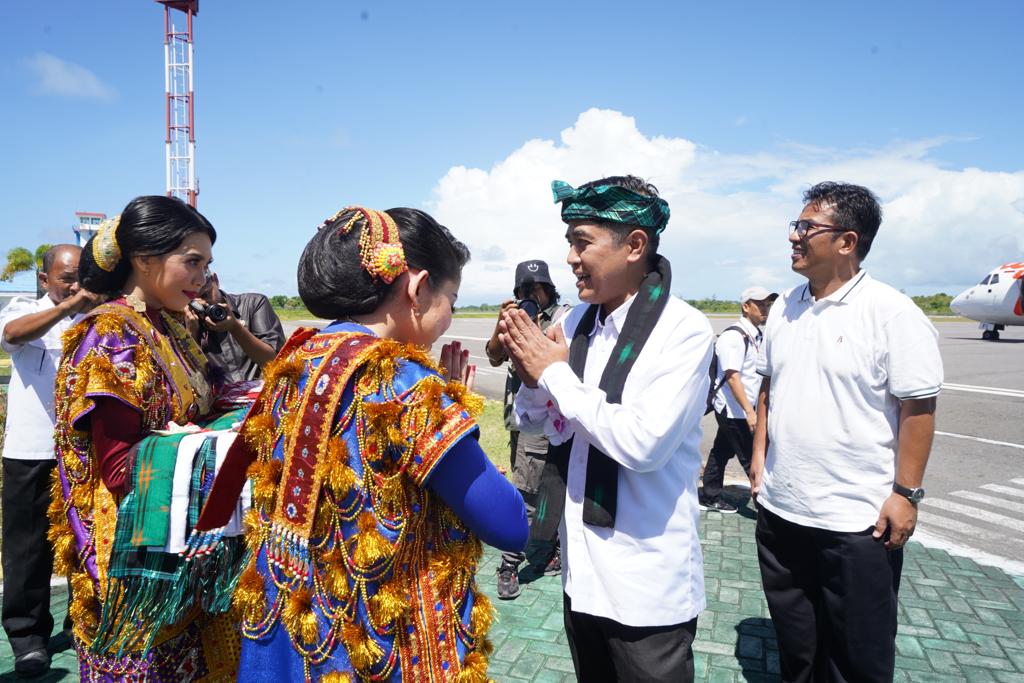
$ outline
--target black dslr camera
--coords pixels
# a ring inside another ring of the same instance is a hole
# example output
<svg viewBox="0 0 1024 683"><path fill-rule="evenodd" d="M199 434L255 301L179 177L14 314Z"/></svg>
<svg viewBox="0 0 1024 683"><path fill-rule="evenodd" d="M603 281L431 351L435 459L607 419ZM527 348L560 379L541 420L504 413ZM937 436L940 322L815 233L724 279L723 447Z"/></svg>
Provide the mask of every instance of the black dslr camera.
<svg viewBox="0 0 1024 683"><path fill-rule="evenodd" d="M189 302L189 308L198 316L201 321L207 318L214 323L218 323L226 320L228 316L228 312L223 306L216 304L203 304L196 300Z"/></svg>
<svg viewBox="0 0 1024 683"><path fill-rule="evenodd" d="M533 299L529 298L523 299L516 299L515 302L516 307L525 312L531 320L535 321L541 310L539 303Z"/></svg>

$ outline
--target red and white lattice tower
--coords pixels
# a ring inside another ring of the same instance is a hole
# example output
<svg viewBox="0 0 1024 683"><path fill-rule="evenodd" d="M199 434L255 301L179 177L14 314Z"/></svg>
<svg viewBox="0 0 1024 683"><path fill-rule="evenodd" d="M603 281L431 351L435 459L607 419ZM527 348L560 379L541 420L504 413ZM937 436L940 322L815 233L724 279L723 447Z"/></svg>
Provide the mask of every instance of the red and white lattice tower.
<svg viewBox="0 0 1024 683"><path fill-rule="evenodd" d="M167 131L166 136L166 191L168 196L180 198L195 208L199 191L196 173L195 156L196 145L193 70L193 19L198 13L199 0L155 0L165 8L165 78ZM176 28L172 21L172 9L184 13L185 27L183 31Z"/></svg>

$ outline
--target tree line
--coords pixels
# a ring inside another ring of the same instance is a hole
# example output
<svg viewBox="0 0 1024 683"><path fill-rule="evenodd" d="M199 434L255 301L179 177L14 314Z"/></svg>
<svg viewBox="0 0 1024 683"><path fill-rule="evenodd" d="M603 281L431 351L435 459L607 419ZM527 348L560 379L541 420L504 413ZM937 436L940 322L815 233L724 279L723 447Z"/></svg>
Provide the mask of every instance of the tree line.
<svg viewBox="0 0 1024 683"><path fill-rule="evenodd" d="M944 293L939 293L931 295L910 297L927 315L955 315L949 306L953 297ZM704 313L734 313L739 314L741 306L739 301L723 300L712 297L700 299L686 299L688 303ZM282 310L304 310L304 305L300 298L296 296L275 295L269 298L273 307ZM497 312L500 308L500 304L482 304L476 305L459 306L456 310L463 313L478 313Z"/></svg>

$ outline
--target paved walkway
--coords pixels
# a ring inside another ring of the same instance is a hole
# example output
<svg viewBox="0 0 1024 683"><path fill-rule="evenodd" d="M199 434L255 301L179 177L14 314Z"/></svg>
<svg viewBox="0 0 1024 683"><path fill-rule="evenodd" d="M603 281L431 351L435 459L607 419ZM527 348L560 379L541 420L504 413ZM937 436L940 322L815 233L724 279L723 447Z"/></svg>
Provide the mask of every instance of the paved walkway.
<svg viewBox="0 0 1024 683"><path fill-rule="evenodd" d="M978 565L972 561L911 542L906 552L901 593L896 681L1024 681L1024 577L1012 577L998 569ZM702 513L701 537L705 555L708 608L699 619L695 644L697 681L777 681L778 659L773 627L762 595L754 541L754 513L748 506L736 514ZM490 675L497 681L566 682L575 680L562 623L560 579L522 575L527 582L520 597L513 601L497 601L494 588L498 553L489 550L479 574L480 584L499 608L499 618L491 632L496 649L491 661ZM72 651L66 650L54 655L54 672L38 681L75 681L76 660ZM14 680L12 658L6 639L0 639L0 681ZM67 601L63 588L55 595L55 613L62 615Z"/></svg>

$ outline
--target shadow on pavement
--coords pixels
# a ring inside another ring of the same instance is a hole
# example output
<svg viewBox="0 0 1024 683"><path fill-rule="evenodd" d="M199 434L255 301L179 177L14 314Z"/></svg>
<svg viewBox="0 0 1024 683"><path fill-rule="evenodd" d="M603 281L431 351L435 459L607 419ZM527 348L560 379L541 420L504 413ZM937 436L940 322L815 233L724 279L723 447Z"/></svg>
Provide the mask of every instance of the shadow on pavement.
<svg viewBox="0 0 1024 683"><path fill-rule="evenodd" d="M741 673L745 681L760 683L776 682L780 680L778 673L778 653L774 627L770 619L762 618L744 618L735 628L737 633L735 655L742 668Z"/></svg>

